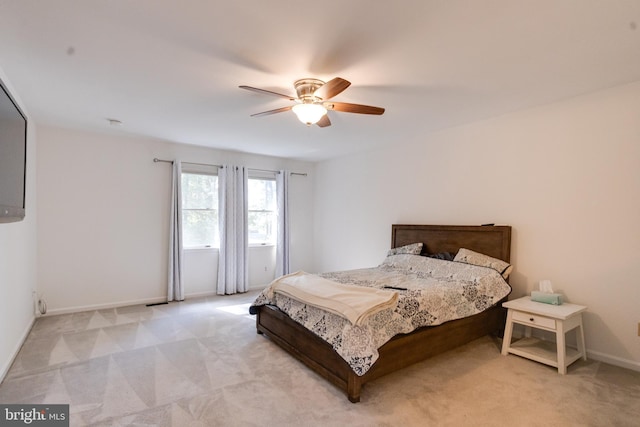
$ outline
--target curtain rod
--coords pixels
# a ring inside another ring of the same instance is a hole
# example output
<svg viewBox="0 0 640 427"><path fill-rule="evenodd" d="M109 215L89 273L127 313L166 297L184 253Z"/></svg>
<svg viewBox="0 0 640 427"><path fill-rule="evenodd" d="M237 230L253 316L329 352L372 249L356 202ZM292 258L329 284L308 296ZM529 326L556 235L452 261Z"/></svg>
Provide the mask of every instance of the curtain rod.
<svg viewBox="0 0 640 427"><path fill-rule="evenodd" d="M208 166L221 168L223 167L222 165L210 164L200 163L188 162L184 161L186 162L182 162L182 163L194 165L204 166ZM152 160L157 163L158 162L170 163L173 164L173 160L166 160L155 158Z"/></svg>
<svg viewBox="0 0 640 427"><path fill-rule="evenodd" d="M210 164L201 163L187 162L182 162L182 163L194 165L205 166L209 166L221 168L223 167L222 165ZM264 169L247 168L252 171L257 171L274 173L278 174L280 171ZM157 158L152 159L155 163L160 162L169 163L173 164L173 160L165 160ZM291 175L307 176L307 173L291 172Z"/></svg>

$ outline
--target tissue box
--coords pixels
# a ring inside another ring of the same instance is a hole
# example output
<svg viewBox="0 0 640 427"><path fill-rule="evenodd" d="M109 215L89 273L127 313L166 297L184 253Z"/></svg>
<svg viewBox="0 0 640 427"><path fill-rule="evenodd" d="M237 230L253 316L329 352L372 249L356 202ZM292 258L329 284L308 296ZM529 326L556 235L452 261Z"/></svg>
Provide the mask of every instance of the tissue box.
<svg viewBox="0 0 640 427"><path fill-rule="evenodd" d="M562 298L561 294L553 293L548 293L536 291L531 291L531 300L534 301L548 304L557 305L562 305Z"/></svg>

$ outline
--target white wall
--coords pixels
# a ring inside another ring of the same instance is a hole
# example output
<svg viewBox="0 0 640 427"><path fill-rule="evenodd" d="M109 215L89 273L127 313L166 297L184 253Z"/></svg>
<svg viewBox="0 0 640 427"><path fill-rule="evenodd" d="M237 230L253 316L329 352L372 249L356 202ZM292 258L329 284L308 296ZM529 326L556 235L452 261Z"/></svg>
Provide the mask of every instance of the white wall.
<svg viewBox="0 0 640 427"><path fill-rule="evenodd" d="M217 281L219 249L215 248L187 249L184 254L184 275L183 279L188 290L186 297L193 296L208 295L214 293ZM248 262L249 266L248 277L250 290L263 288L275 278L276 246L251 246L248 252Z"/></svg>
<svg viewBox="0 0 640 427"><path fill-rule="evenodd" d="M427 135L421 135L418 127L409 139L400 141L392 148L322 162L316 166L315 197L315 238L317 269L323 271L378 265L390 245L391 223L468 224L495 223L512 225L513 298L528 294L541 279L551 279L555 289L563 293L568 301L589 306L584 317L587 349L591 357L640 370L640 339L637 335L640 295L640 88L639 82L549 105Z"/></svg>
<svg viewBox="0 0 640 427"><path fill-rule="evenodd" d="M38 283L52 314L89 308L165 300L166 288L171 166L167 163L153 163L153 157L214 164L228 163L263 169L286 169L309 173L308 177L295 176L291 178L292 232L292 268L309 269L313 259L311 255L313 164L170 143L161 141L120 135L90 133L42 126L38 128L40 145L38 171ZM185 268L189 269L185 277L185 292L187 296L215 292L217 251L196 251L185 254ZM266 280L251 267L250 272L251 287L259 286L258 280ZM249 260L255 260L264 273L263 256L253 250Z"/></svg>
<svg viewBox="0 0 640 427"><path fill-rule="evenodd" d="M10 366L33 322L35 313L32 292L36 290L36 178L36 139L35 126L19 97L2 70L0 68L0 78L20 106L28 121L26 203L26 218L20 222L0 224L0 381L4 378Z"/></svg>

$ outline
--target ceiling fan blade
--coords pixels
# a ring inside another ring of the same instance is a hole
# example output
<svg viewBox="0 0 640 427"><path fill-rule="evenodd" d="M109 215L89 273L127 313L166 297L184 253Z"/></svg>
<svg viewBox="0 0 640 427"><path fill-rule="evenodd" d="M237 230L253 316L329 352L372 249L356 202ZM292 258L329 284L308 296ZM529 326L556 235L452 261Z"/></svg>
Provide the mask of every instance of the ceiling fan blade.
<svg viewBox="0 0 640 427"><path fill-rule="evenodd" d="M287 106L289 107L284 107L276 109L266 111L258 113L252 114L251 117L256 117L270 115L282 112L288 111L292 109L292 106Z"/></svg>
<svg viewBox="0 0 640 427"><path fill-rule="evenodd" d="M316 124L320 127L324 127L331 126L331 122L327 114L325 114Z"/></svg>
<svg viewBox="0 0 640 427"><path fill-rule="evenodd" d="M343 91L352 84L349 81L336 77L323 85L314 92L314 96L315 96L325 101L337 95Z"/></svg>
<svg viewBox="0 0 640 427"><path fill-rule="evenodd" d="M366 114L381 115L385 112L384 108L372 106L339 102L326 102L322 104L329 110L333 110L343 112Z"/></svg>
<svg viewBox="0 0 640 427"><path fill-rule="evenodd" d="M240 88L255 92L268 95L272 95L282 97L292 101L295 101L297 98L291 96L263 89L253 87L244 85L242 85L238 87Z"/></svg>

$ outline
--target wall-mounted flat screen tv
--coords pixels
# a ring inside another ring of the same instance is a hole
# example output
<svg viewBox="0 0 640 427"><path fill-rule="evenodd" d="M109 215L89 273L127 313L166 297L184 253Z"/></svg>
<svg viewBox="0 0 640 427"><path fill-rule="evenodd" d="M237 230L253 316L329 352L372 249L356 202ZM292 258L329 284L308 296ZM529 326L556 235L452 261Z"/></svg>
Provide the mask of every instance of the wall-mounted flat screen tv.
<svg viewBox="0 0 640 427"><path fill-rule="evenodd" d="M14 222L22 220L25 216L26 147L27 121L25 116L11 97L4 83L0 80L0 205L0 223Z"/></svg>

